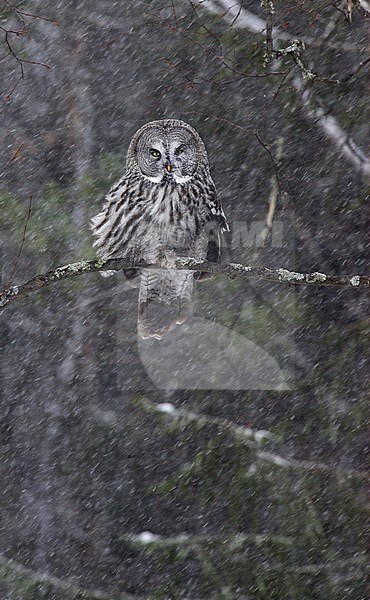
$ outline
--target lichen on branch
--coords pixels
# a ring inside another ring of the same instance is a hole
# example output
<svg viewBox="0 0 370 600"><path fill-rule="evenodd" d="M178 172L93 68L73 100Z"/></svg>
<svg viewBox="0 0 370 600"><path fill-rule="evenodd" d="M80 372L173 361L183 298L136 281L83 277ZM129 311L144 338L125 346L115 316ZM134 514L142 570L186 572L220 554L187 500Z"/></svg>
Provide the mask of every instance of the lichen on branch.
<svg viewBox="0 0 370 600"><path fill-rule="evenodd" d="M221 264L204 261L199 261L191 257L179 257L176 261L174 268L181 270L191 270L226 277L231 279L238 278L266 280L279 283L295 285L328 286L360 288L370 286L370 276L360 275L344 275L338 276L325 274L320 272L306 273L295 272L284 268L272 269L265 267L244 266L237 263ZM164 268L157 265L148 265L144 263L134 263L126 259L107 259L83 260L62 266L42 274L38 274L22 284L12 286L0 292L0 307L4 307L10 303L42 288L66 279L88 273L110 270L153 268Z"/></svg>

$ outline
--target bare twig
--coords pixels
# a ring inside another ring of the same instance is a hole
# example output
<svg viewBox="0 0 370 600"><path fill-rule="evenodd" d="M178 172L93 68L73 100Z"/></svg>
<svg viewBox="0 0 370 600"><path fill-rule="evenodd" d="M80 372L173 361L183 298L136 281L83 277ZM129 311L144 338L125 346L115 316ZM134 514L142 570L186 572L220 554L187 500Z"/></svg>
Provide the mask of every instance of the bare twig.
<svg viewBox="0 0 370 600"><path fill-rule="evenodd" d="M219 47L220 55L223 56L224 52L222 46L221 40L222 36L217 35L212 32L199 17L196 7L191 0L189 0L189 3L194 13L197 20L201 26L209 35L215 42L218 47Z"/></svg>
<svg viewBox="0 0 370 600"><path fill-rule="evenodd" d="M254 134L257 139L261 145L267 153L270 159L273 168L275 172L276 182L277 180L278 187L280 190L280 178L278 169L274 158L267 144L262 140L258 131L255 131Z"/></svg>
<svg viewBox="0 0 370 600"><path fill-rule="evenodd" d="M20 83L25 77L25 65L30 64L50 69L50 65L37 60L25 59L20 56L14 48L12 39L26 36L30 39L27 20L33 19L34 20L38 19L58 26L57 20L26 12L17 7L7 0L3 0L6 4L13 12L20 23L20 29L8 29L4 26L0 26L0 30L4 33L4 42L7 52L0 60L3 60L9 57L11 57L18 63L20 72L19 76L8 93L3 96L3 101L8 101L11 97Z"/></svg>
<svg viewBox="0 0 370 600"><path fill-rule="evenodd" d="M185 29L178 26L178 20L175 25L166 23L162 17L151 14L153 13L148 13L148 15L158 19L157 24L164 29L172 33L175 33L180 35L190 43L203 51L205 55L210 57L214 61L218 62L222 66L228 70L242 78L264 78L279 75L284 75L286 71L271 71L263 73L248 73L231 64L225 56L214 53L212 49L208 48L198 40L190 36ZM217 83L216 81L212 81L212 83ZM204 30L208 32L207 28Z"/></svg>
<svg viewBox="0 0 370 600"><path fill-rule="evenodd" d="M43 16L25 12L18 7L13 4L8 0L4 0L5 4L15 12L20 18L23 17L29 17L35 19L42 20L53 24L54 25L59 25L58 21L56 19L43 17ZM22 18L21 20L24 22Z"/></svg>
<svg viewBox="0 0 370 600"><path fill-rule="evenodd" d="M5 165L2 172L0 174L0 179L4 176L5 172L12 162L16 161L24 145L24 143L22 143L17 149L15 153L13 155L8 161Z"/></svg>
<svg viewBox="0 0 370 600"><path fill-rule="evenodd" d="M365 66L370 62L370 57L368 57L368 58L362 61L358 64L354 70L348 73L344 76L335 81L335 83L344 83L346 82L354 76Z"/></svg>
<svg viewBox="0 0 370 600"><path fill-rule="evenodd" d="M255 137L259 143L268 155L271 163L274 170L279 189L280 189L280 177L277 165L271 152L268 145L262 139L260 135L259 131L251 128L244 127L225 118L215 115L204 113L197 111L191 111L186 114L194 114L198 115L203 116L208 119L213 119L217 121L225 123Z"/></svg>
<svg viewBox="0 0 370 600"><path fill-rule="evenodd" d="M31 215L32 209L32 201L33 199L32 194L29 199L29 202L27 214L24 227L22 238L18 253L11 272L7 281L6 286L7 287L11 285L14 275L16 269L20 259L23 250L28 224Z"/></svg>
<svg viewBox="0 0 370 600"><path fill-rule="evenodd" d="M176 259L174 268L180 270L190 270L224 276L231 279L238 278L248 279L252 278L285 284L296 285L326 286L356 288L370 287L370 276L360 275L344 275L340 276L328 275L319 272L303 273L292 271L284 268L274 269L263 267L254 267L233 263L222 265L217 263L203 262L190 257ZM57 268L46 273L37 275L25 283L3 290L0 294L0 308L16 300L26 296L33 292L57 282L76 276L97 271L130 269L155 268L164 268L157 265L149 265L145 263L132 263L128 259L101 259L84 261L84 260Z"/></svg>

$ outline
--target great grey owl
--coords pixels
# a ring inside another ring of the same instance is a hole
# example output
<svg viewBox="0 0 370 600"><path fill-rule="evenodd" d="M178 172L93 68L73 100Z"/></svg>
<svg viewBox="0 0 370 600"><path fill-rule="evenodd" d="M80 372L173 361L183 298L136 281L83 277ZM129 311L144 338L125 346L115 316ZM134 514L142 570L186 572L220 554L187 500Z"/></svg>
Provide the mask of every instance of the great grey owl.
<svg viewBox="0 0 370 600"><path fill-rule="evenodd" d="M125 271L128 277L139 289L138 314L138 333L143 338L153 337L159 339L177 324L182 324L190 314L194 271L173 269L174 261L178 256L189 256L198 259L218 260L220 246L218 242L220 230L228 232L229 228L210 173L206 149L198 133L184 121L168 119L150 122L139 129L131 140L127 156L127 172L109 191L101 212L91 220L98 255L104 258L125 258L137 262L142 260L150 264L157 264L164 269L143 268L139 272Z"/></svg>

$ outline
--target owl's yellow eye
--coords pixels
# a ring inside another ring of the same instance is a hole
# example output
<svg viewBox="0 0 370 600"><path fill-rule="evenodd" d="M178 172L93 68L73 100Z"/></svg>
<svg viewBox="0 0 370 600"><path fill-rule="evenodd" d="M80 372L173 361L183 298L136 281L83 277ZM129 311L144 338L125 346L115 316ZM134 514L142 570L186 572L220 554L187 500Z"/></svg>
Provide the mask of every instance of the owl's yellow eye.
<svg viewBox="0 0 370 600"><path fill-rule="evenodd" d="M153 148L150 149L150 153L153 157L157 158L160 158L161 154L159 151Z"/></svg>
<svg viewBox="0 0 370 600"><path fill-rule="evenodd" d="M179 147L175 149L175 155L179 155L183 153L185 149L185 147L183 146L179 146Z"/></svg>

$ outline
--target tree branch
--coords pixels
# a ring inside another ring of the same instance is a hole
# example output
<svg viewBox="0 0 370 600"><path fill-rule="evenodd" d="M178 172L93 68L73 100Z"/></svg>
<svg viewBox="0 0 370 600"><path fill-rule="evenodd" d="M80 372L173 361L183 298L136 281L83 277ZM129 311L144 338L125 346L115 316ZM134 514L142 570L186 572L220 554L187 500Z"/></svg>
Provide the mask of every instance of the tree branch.
<svg viewBox="0 0 370 600"><path fill-rule="evenodd" d="M34 589L38 586L47 587L50 597L59 598L63 597L67 600L111 600L112 596L98 590L87 590L80 587L76 584L59 578L52 575L31 570L18 562L5 556L4 554L0 553L0 576L2 581L11 582L15 589L21 593L25 589ZM122 600L144 600L143 596L134 595L123 593L118 597Z"/></svg>
<svg viewBox="0 0 370 600"><path fill-rule="evenodd" d="M192 270L217 275L221 275L231 279L238 278L267 280L284 284L347 287L370 287L370 276L360 275L344 275L340 276L328 275L319 272L307 273L302 273L288 270L284 268L274 269L263 267L254 267L233 263L224 265L203 261L199 261L193 258L181 257L176 259L175 268L179 270ZM36 276L24 283L4 290L0 294L0 308L15 300L26 296L42 288L71 277L98 271L130 269L154 268L163 269L160 265L149 265L145 263L133 263L126 259L117 258L108 260L100 259L84 261L80 261L66 265Z"/></svg>
<svg viewBox="0 0 370 600"><path fill-rule="evenodd" d="M146 411L160 413L183 423L196 422L199 427L211 425L218 427L224 432L229 432L237 439L256 447L266 442L275 441L274 436L270 431L253 429L238 425L226 419L192 411L176 408L172 403L164 403L156 404L145 399L137 401ZM336 475L340 478L353 478L364 481L368 479L366 471L360 471L342 466L334 466L330 464L315 461L299 460L292 458L286 458L275 452L256 449L256 458L262 462L266 462L279 468L283 468L297 471L316 472L325 472Z"/></svg>
<svg viewBox="0 0 370 600"><path fill-rule="evenodd" d="M238 2L227 0L218 0L205 3L205 9L227 22L232 24L235 29L243 29L262 35L264 31L267 37L271 35L271 42L269 42L269 52L279 42L288 42L287 46L274 51L273 55L276 59L286 56L290 57L298 68L299 72L293 81L293 88L298 92L300 101L308 119L319 125L327 137L354 166L365 175L370 175L370 161L366 155L357 145L345 130L341 128L336 118L323 108L323 103L319 97L314 94L312 88L305 85L307 81L311 83L315 80L332 84L340 84L348 81L369 63L370 58L366 57L345 76L337 78L329 78L321 77L305 65L302 59L302 53L305 45L315 46L317 42L314 38L303 37L298 40L294 39L292 34L274 27L271 30L271 3L267 0L263 0L262 6L267 10L268 17L267 23L246 9ZM343 46L342 51L351 51Z"/></svg>

